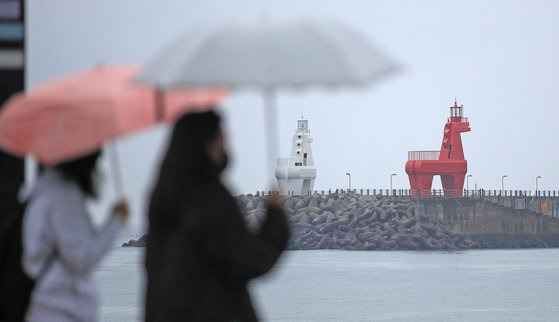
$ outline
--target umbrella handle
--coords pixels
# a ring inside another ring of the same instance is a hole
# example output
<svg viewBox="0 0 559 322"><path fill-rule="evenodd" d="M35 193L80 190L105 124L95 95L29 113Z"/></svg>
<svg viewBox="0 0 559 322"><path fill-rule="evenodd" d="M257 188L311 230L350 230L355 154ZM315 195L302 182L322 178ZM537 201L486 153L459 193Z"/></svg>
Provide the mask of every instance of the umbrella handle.
<svg viewBox="0 0 559 322"><path fill-rule="evenodd" d="M113 175L113 181L115 192L117 196L117 200L120 200L124 198L124 186L123 182L121 169L118 154L117 145L115 141L109 143L109 155L111 166L111 171Z"/></svg>
<svg viewBox="0 0 559 322"><path fill-rule="evenodd" d="M155 118L156 122L162 122L164 121L166 116L165 113L165 92L159 88L155 88L153 93L154 93Z"/></svg>

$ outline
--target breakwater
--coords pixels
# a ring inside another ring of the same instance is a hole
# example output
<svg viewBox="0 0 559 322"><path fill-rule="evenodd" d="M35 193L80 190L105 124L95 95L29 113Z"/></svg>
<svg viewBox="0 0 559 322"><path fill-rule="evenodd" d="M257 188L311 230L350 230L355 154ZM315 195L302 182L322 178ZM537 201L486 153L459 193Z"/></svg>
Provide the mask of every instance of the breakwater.
<svg viewBox="0 0 559 322"><path fill-rule="evenodd" d="M450 198L414 199L410 197L378 195L363 195L345 192L343 193L315 194L307 196L289 196L286 200L285 209L291 225L291 237L288 249L295 250L320 249L370 250L447 250L481 248L506 248L559 247L559 218L542 215L528 209L517 209L484 199L462 198ZM249 229L257 231L261 224L265 214L265 198L262 194L254 195L238 195L237 201L244 214ZM137 241L131 240L122 246L145 246L145 236Z"/></svg>
<svg viewBox="0 0 559 322"><path fill-rule="evenodd" d="M467 233L453 231L438 219L422 212L420 206L410 198L396 198L387 196L361 195L350 193L333 193L325 195L316 194L309 196L291 196L286 200L285 209L291 225L292 234L288 248L292 250L325 249L368 250L434 250L445 249L449 250L479 248L479 244L470 238ZM245 210L246 218L249 228L256 230L260 225L265 213L265 200L263 196L244 195L237 198L240 207Z"/></svg>
<svg viewBox="0 0 559 322"><path fill-rule="evenodd" d="M502 200L483 199L453 198L449 199L426 199L420 201L421 211L434 219L442 222L453 231L467 233L484 248L519 248L542 247L559 247L559 218L542 214L533 210L529 207L519 207L512 205L503 205Z"/></svg>

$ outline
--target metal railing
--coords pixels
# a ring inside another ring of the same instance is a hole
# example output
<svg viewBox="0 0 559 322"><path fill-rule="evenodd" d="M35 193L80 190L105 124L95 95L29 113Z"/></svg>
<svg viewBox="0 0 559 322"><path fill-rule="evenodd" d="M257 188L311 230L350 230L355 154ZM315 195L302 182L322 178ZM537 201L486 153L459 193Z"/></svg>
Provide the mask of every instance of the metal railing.
<svg viewBox="0 0 559 322"><path fill-rule="evenodd" d="M470 190L433 189L428 191L405 189L330 189L326 190L314 190L314 192L308 192L308 195L317 194L325 195L334 193L343 194L370 195L408 199L412 199L418 202L432 200L454 199L459 200L477 200L489 202L513 209L527 209L538 213L555 217L559 217L559 191L554 190L538 191L533 192L528 190L488 190L484 189ZM274 193L273 191L257 191L256 196L262 195L265 196ZM294 191L290 191L287 195L294 195ZM545 204L545 208L541 206Z"/></svg>
<svg viewBox="0 0 559 322"><path fill-rule="evenodd" d="M408 160L439 160L440 151L408 151Z"/></svg>
<svg viewBox="0 0 559 322"><path fill-rule="evenodd" d="M470 122L469 121L467 117L466 117L461 117L460 121L464 123ZM451 117L448 117L447 120L447 122L450 122L451 121Z"/></svg>
<svg viewBox="0 0 559 322"><path fill-rule="evenodd" d="M483 189L473 190L439 189L423 190L417 189L414 191L410 189L333 189L331 188L327 190L314 190L311 194L352 193L362 195L370 195L389 196L400 197L417 196L421 199L446 197L447 198L467 198L486 197L521 198L532 198L555 199L559 200L559 191L553 190L539 190L535 192L528 190L493 190ZM263 191L259 190L255 193L267 195L273 191Z"/></svg>

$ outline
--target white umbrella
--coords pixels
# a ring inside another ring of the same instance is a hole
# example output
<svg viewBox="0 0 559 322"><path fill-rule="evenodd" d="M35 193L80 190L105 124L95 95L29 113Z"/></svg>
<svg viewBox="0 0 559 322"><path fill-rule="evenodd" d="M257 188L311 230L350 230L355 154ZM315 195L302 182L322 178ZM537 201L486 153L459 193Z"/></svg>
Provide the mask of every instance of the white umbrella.
<svg viewBox="0 0 559 322"><path fill-rule="evenodd" d="M144 67L143 71L137 76L136 81L153 85L163 90L186 86L190 87L203 86L223 86L231 88L252 87L262 90L265 96L265 107L266 121L269 129L268 142L268 151L269 175L273 174L273 166L277 148L277 129L275 99L275 90L287 87L298 88L316 85L330 86L363 85L380 78L395 70L395 64L360 35L343 26L337 24L313 22L297 22L289 24L267 24L259 25L237 24L227 24L211 27L199 27L188 32L173 42Z"/></svg>

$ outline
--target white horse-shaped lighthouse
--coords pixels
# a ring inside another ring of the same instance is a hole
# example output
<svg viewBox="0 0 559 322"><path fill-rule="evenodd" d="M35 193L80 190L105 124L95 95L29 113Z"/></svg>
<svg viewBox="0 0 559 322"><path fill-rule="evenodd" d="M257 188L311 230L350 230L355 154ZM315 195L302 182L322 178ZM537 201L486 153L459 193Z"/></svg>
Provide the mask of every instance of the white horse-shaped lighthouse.
<svg viewBox="0 0 559 322"><path fill-rule="evenodd" d="M316 176L316 170L313 159L311 147L310 143L313 141L308 127L308 120L302 116L297 122L297 129L293 137L292 142L291 156L288 158L279 158L278 161L275 176L278 181L279 188L281 194L286 195L290 194L301 195L312 194L314 183Z"/></svg>

